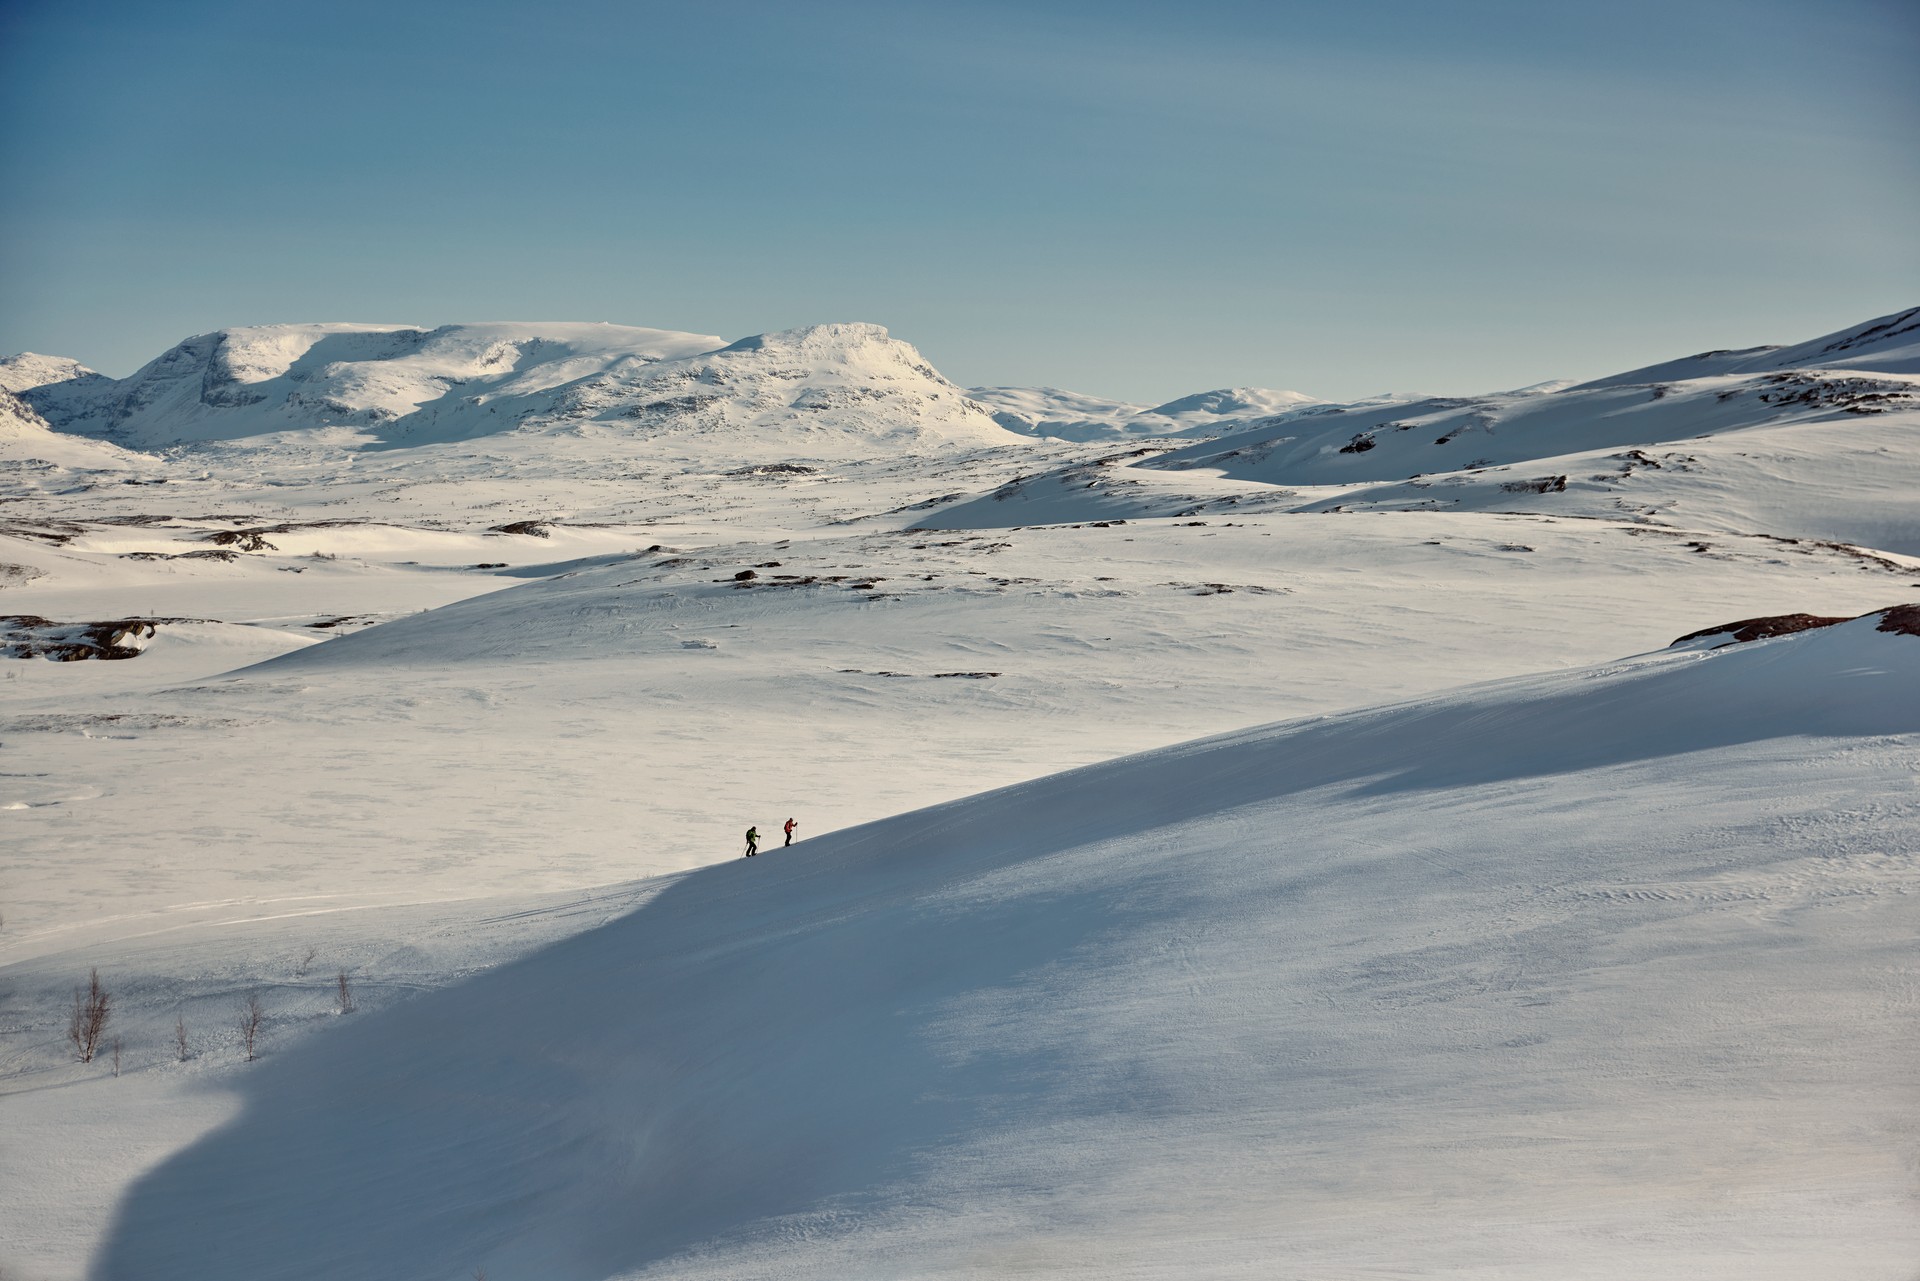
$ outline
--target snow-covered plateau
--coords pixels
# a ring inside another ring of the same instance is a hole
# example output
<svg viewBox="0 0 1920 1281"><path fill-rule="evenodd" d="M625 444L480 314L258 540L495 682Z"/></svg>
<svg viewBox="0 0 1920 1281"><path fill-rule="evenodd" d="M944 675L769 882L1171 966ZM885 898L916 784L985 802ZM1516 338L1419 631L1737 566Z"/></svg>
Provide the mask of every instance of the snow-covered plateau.
<svg viewBox="0 0 1920 1281"><path fill-rule="evenodd" d="M1789 347L1706 353L1610 377L1466 398L1383 397L1347 405L1246 387L1145 406L1049 388L961 388L878 325L831 324L740 339L598 324L284 324L196 335L123 380L45 355L0 359L0 1267L6 1281L981 1277L1913 1278L1920 1255L1920 1035L1920 308ZM70 1040L77 995L96 971L111 1003L87 1062Z"/></svg>

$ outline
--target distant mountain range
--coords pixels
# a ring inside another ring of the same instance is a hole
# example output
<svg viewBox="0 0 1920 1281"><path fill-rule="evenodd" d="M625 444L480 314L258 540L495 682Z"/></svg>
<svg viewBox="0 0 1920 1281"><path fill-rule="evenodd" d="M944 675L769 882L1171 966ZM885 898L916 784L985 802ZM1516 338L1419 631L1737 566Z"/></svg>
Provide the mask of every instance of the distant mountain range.
<svg viewBox="0 0 1920 1281"><path fill-rule="evenodd" d="M1478 398L1401 398L1328 405L1295 391L1218 388L1150 407L1053 388L959 388L913 348L872 323L825 324L739 339L605 324L495 323L418 327L364 324L304 324L230 328L186 339L123 380L105 377L71 360L27 353L0 360L0 444L11 457L103 443L139 450L298 435L344 448L400 448L515 434L593 434L612 443L670 441L693 448L782 445L797 457L868 453L876 443L915 448L991 447L1032 439L1206 438L1157 465L1220 468L1228 475L1290 484L1393 480L1603 447L1690 436L1816 408L1865 413L1909 403L1920 364L1920 309L1911 309L1794 346L1708 352L1576 385L1553 383Z"/></svg>
<svg viewBox="0 0 1920 1281"><path fill-rule="evenodd" d="M1017 439L910 347L873 324L831 324L760 335L729 344L719 337L602 324L498 323L419 328L353 324L277 325L223 330L185 340L125 379L106 379L73 362L28 354L0 362L0 385L10 385L51 429L140 449L302 432L330 432L341 445L405 447L520 433L592 430L636 439L785 436L800 453L834 453L884 440L898 444L979 446L1011 443Z"/></svg>
<svg viewBox="0 0 1920 1281"><path fill-rule="evenodd" d="M969 389L969 396L987 407L1001 426L1021 434L1079 441L1130 436L1220 435L1288 411L1319 402L1303 393L1253 388L1229 388L1197 393L1151 407L1051 388L983 387Z"/></svg>

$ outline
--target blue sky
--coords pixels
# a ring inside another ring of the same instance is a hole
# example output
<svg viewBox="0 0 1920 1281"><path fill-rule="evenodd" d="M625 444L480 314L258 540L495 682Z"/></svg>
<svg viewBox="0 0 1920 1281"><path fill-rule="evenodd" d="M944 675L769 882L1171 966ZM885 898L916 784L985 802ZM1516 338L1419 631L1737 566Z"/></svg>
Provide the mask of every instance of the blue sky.
<svg viewBox="0 0 1920 1281"><path fill-rule="evenodd" d="M828 319L883 322L962 384L1045 384L1150 401L1222 384L1286 387L1333 398L1389 390L1468 392L1605 372L1710 347L1794 341L1920 300L1920 12L1907 0L1676 0L1572 6L1498 2L1208 3L498 3L9 0L0 6L0 352L37 349L123 375L188 333L273 321L604 320L735 336Z"/></svg>

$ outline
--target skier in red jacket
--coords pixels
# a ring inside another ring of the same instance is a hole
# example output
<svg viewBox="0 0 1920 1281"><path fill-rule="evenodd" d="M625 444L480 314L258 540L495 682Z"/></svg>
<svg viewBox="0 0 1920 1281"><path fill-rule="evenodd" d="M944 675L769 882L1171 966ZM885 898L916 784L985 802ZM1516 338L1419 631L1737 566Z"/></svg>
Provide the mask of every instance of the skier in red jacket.
<svg viewBox="0 0 1920 1281"><path fill-rule="evenodd" d="M784 824L785 839L783 846L791 846L793 839L793 835L797 825L794 819L791 816Z"/></svg>

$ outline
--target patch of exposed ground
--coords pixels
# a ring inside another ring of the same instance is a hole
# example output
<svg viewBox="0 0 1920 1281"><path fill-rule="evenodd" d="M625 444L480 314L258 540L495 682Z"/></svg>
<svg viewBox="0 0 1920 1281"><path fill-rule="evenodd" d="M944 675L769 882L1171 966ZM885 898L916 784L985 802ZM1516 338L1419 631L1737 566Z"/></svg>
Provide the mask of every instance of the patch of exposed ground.
<svg viewBox="0 0 1920 1281"><path fill-rule="evenodd" d="M1747 619L1703 629L1683 636L1670 643L1669 648L1696 640L1724 635L1728 638L1715 648L1827 627L1856 620L1850 618L1795 613ZM1876 630L1890 633L1920 636L1920 604L1903 604L1860 616L1880 618Z"/></svg>
<svg viewBox="0 0 1920 1281"><path fill-rule="evenodd" d="M87 622L58 622L34 615L0 616L0 656L20 659L38 657L56 661L113 660L137 657L156 634L158 625L202 621L182 618L132 618Z"/></svg>
<svg viewBox="0 0 1920 1281"><path fill-rule="evenodd" d="M229 728L250 723L243 720L161 714L119 713L82 713L78 714L46 714L15 717L0 721L0 734L49 733L84 731L91 729L146 730L177 728Z"/></svg>
<svg viewBox="0 0 1920 1281"><path fill-rule="evenodd" d="M1687 634L1670 643L1669 648L1694 640L1725 634L1727 638L1722 645L1742 643L1835 625L1852 620L1842 617L1815 616L1805 612L1754 618L1718 625Z"/></svg>
<svg viewBox="0 0 1920 1281"><path fill-rule="evenodd" d="M1880 619L1876 631L1920 637L1920 604L1909 603L1879 611Z"/></svg>

